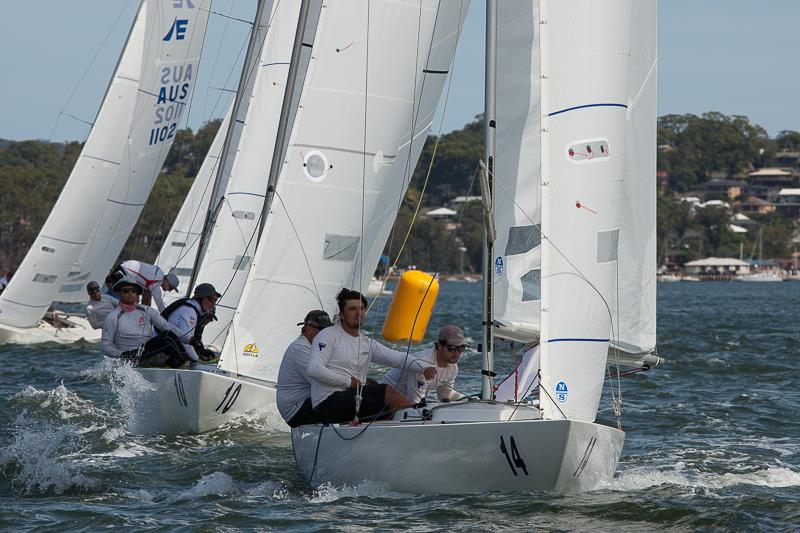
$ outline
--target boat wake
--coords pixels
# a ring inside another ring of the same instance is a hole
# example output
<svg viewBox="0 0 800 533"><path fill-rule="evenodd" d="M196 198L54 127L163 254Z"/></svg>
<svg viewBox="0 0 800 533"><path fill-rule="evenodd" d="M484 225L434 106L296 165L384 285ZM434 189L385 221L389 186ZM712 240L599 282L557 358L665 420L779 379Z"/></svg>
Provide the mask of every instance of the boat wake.
<svg viewBox="0 0 800 533"><path fill-rule="evenodd" d="M673 469L656 469L651 467L639 468L621 471L617 477L601 488L616 491L634 492L662 485L672 485L696 489L717 490L746 485L773 488L783 488L800 486L800 472L781 466L775 466L753 470L748 472L703 472L687 469L684 463L677 463Z"/></svg>
<svg viewBox="0 0 800 533"><path fill-rule="evenodd" d="M365 481L355 486L343 486L337 487L330 483L324 483L316 488L308 499L308 503L329 503L344 498L378 498L405 499L409 496L397 492L391 491L386 484L372 481Z"/></svg>

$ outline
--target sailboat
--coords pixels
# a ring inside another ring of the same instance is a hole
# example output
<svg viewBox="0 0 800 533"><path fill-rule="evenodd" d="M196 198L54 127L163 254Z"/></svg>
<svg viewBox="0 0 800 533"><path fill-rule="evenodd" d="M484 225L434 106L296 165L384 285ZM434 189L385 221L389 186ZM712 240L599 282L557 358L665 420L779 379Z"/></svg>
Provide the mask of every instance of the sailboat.
<svg viewBox="0 0 800 533"><path fill-rule="evenodd" d="M358 484L369 480L401 492L471 493L492 490L589 490L612 479L624 445L618 379L611 378L616 427L596 422L607 366L622 360L659 360L655 354L655 212L656 2L652 0L488 2L487 6L486 166L482 167L486 235L482 387L481 398L398 411L388 420L351 425L310 425L292 429L292 443L298 468L306 483ZM530 391L522 391L517 401L494 401L494 337L523 341L539 339L538 400L525 399Z"/></svg>
<svg viewBox="0 0 800 533"><path fill-rule="evenodd" d="M750 282L779 282L784 281L784 277L778 272L774 270L762 270L745 274L740 274L734 278L735 281ZM763 257L763 228L759 228L757 243L759 250L758 258L760 263ZM751 253L750 259L752 260L753 254Z"/></svg>
<svg viewBox="0 0 800 533"><path fill-rule="evenodd" d="M180 119L189 103L196 78L208 15L208 1L142 0L131 30L91 131L65 186L40 232L9 285L0 296L0 343L73 342L82 339L99 341L100 331L92 329L84 317L47 312L53 302L85 302L85 286L88 280L103 279L126 241L167 155ZM85 202L87 195L99 200Z"/></svg>
<svg viewBox="0 0 800 533"><path fill-rule="evenodd" d="M207 266L217 255L205 255L196 279L217 284L231 279L231 272L247 266L239 300L233 303L218 367L200 366L193 370L139 369L144 377L155 384L159 403L150 417L152 432L201 432L217 426L237 413L275 405L275 381L284 350L299 333L296 324L310 309L321 308L333 313L336 293L346 284L366 291L430 128L454 54L456 41L466 12L466 2L458 0L411 2L371 1L302 2L293 15L293 44L284 56L262 64L279 63L288 68L278 86L286 87L278 116L266 110L273 83L256 80L250 100L251 113L241 136L229 183L248 173L262 179L261 195L244 194L251 203L226 217L252 221L257 233L240 232L246 237L235 254L233 241L227 250L228 261L219 278ZM274 151L267 155L252 131L273 131ZM238 239L240 235L214 229L220 241ZM288 9L285 3L276 2L271 9ZM277 22L266 32L268 41Z"/></svg>

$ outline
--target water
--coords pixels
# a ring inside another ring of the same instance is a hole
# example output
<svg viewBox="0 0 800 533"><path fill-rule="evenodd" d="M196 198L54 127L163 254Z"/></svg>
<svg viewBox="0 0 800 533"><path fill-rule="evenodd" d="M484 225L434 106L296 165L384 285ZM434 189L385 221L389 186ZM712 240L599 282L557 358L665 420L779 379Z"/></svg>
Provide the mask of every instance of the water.
<svg viewBox="0 0 800 533"><path fill-rule="evenodd" d="M800 302L800 283L679 283L659 284L659 352L668 359L668 366L624 379L623 423L628 436L616 479L604 489L573 496L539 493L454 496L397 494L370 482L354 487L306 488L295 469L288 433L277 423L275 410L267 409L200 436L135 435L141 384L132 370L103 360L91 345L0 347L0 529L57 531L96 530L113 526L141 530L236 530L240 529L333 530L407 529L412 530L660 530L792 530L800 528L800 333L797 315ZM478 342L480 286L476 284L444 282L430 332L449 322L459 323ZM468 353L461 360L460 388L474 392L479 386L479 356ZM599 417L608 421L614 417L606 397ZM386 449L387 461L403 462Z"/></svg>

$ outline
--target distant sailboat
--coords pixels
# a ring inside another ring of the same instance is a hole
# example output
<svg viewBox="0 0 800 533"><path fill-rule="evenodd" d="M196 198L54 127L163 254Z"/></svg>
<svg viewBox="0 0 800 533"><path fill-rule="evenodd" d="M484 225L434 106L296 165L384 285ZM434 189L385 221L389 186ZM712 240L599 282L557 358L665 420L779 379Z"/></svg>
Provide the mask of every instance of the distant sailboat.
<svg viewBox="0 0 800 533"><path fill-rule="evenodd" d="M161 0L142 0L136 18L92 129L72 172L48 218L8 287L0 297L0 343L74 342L81 339L98 341L100 334L83 317L58 314L46 317L52 302L82 302L86 300L85 285L90 280L104 279L124 244L169 150L180 119L189 103L196 78L208 15L207 0L180 2Z"/></svg>

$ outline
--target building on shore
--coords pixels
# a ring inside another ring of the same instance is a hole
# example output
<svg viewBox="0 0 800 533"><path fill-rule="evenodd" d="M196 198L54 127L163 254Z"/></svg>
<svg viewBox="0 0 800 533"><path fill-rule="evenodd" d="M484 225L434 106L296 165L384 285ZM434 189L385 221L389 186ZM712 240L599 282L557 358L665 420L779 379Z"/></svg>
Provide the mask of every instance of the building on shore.
<svg viewBox="0 0 800 533"><path fill-rule="evenodd" d="M703 259L689 262L685 264L686 273L692 276L696 276L704 280L730 280L739 275L750 274L750 263L734 258L722 258L710 257Z"/></svg>

